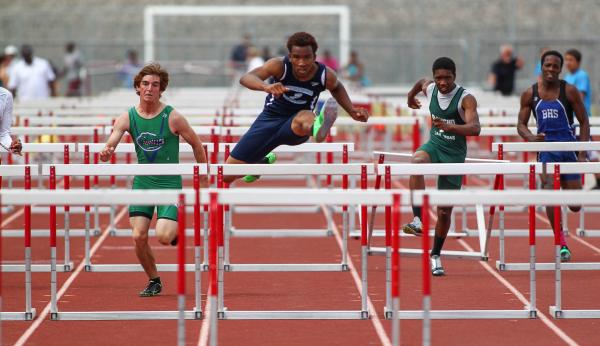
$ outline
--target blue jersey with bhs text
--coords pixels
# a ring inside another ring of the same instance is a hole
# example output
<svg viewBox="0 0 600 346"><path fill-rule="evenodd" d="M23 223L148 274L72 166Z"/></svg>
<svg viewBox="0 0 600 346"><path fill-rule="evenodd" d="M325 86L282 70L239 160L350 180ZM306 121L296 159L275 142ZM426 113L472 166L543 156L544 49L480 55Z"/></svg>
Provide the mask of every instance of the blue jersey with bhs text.
<svg viewBox="0 0 600 346"><path fill-rule="evenodd" d="M560 83L559 98L551 100L544 100L539 97L538 86L536 82L532 87L533 95L531 108L537 123L537 132L545 134L545 141L550 142L555 142L559 141L564 142L576 141L573 124L574 120L573 110L570 103L567 98L566 93L566 82L561 79Z"/></svg>
<svg viewBox="0 0 600 346"><path fill-rule="evenodd" d="M294 75L291 62L287 56L283 58L284 70L282 77L275 81L282 83L289 91L277 98L270 94L266 98L263 113L272 116L292 116L302 110L314 110L321 92L325 90L326 78L326 68L324 64L317 62L318 66L317 71L311 79L306 81L300 81Z"/></svg>

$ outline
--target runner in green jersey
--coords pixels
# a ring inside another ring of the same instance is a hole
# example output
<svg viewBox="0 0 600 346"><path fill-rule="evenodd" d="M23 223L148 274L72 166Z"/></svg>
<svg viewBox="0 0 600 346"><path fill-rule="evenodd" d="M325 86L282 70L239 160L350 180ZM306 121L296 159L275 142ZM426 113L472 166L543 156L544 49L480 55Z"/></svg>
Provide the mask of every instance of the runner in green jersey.
<svg viewBox="0 0 600 346"><path fill-rule="evenodd" d="M184 117L171 106L163 104L160 99L168 84L169 78L168 73L158 64L152 63L143 67L134 79L134 86L139 97L139 104L118 117L104 149L100 154L100 159L105 162L109 160L125 132L129 132L133 139L139 164L150 163L179 163L179 136L191 145L197 163L207 163L202 143ZM148 243L148 233L151 220L154 214L155 206L129 206L130 223L132 228L136 254L150 281L144 290L140 292L140 296L154 296L161 292L162 284L159 278L153 253ZM160 243L166 245L177 245L177 205L156 206L157 211L156 234ZM135 176L132 189L182 189L181 176ZM205 175L201 180L201 186L209 186Z"/></svg>
<svg viewBox="0 0 600 346"><path fill-rule="evenodd" d="M469 94L466 90L455 83L456 69L454 62L448 57L439 57L433 64L433 81L424 79L418 81L408 94L408 107L418 110L422 105L416 97L421 91L427 96L432 122L429 141L416 150L411 163L463 163L466 157L467 148L465 136L478 136L480 132L480 126L477 111L477 102L474 96ZM435 229L434 243L431 253L431 269L434 276L444 275L444 270L441 264L440 255L451 221L452 206L437 207L437 221ZM403 232L421 236L421 208L413 206L414 220L403 227ZM462 184L462 176L438 176L438 189L460 189ZM425 183L422 175L410 176L410 189L425 189Z"/></svg>

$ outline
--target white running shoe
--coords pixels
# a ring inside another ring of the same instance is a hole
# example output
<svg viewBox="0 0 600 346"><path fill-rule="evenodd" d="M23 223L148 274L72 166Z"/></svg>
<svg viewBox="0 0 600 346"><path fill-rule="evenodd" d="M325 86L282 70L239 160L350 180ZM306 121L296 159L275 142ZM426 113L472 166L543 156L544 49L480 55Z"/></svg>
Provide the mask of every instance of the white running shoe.
<svg viewBox="0 0 600 346"><path fill-rule="evenodd" d="M442 265L440 256L438 255L434 255L430 257L431 271L433 276L441 276L445 275L445 273Z"/></svg>
<svg viewBox="0 0 600 346"><path fill-rule="evenodd" d="M403 226L403 231L404 233L413 235L417 236L421 236L422 234L422 223L419 217L415 216L412 222L408 223Z"/></svg>

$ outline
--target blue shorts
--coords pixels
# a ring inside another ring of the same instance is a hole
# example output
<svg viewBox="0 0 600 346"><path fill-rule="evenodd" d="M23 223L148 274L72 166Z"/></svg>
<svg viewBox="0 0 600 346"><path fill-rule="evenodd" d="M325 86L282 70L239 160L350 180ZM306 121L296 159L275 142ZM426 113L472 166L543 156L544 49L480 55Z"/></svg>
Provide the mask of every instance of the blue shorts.
<svg viewBox="0 0 600 346"><path fill-rule="evenodd" d="M287 116L274 115L263 112L258 116L249 129L242 137L231 152L230 155L234 158L249 163L256 163L261 161L267 154L280 145L298 145L307 141L311 136L298 136L293 132L291 127L292 121L295 115Z"/></svg>
<svg viewBox="0 0 600 346"><path fill-rule="evenodd" d="M538 152L538 162L548 163L561 162L578 162L578 159L576 153L572 151L561 151L557 152ZM581 174L561 174L561 179L566 181L571 180L581 180ZM548 174L552 174L552 172L547 172Z"/></svg>

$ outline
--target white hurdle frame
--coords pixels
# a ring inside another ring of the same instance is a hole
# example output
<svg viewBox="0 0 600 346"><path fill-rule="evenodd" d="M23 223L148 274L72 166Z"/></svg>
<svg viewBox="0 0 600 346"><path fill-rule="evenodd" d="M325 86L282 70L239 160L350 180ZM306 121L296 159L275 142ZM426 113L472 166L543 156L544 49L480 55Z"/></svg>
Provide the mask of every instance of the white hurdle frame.
<svg viewBox="0 0 600 346"><path fill-rule="evenodd" d="M35 270L31 262L31 205L24 205L24 214L25 219L23 232L24 242L24 264L0 264L0 272L25 272L25 310L22 312L0 312L0 320L34 320L36 313L36 309L32 307L32 284L31 275L32 271L38 271L44 268L40 268L41 265L35 265ZM0 177L15 177L17 176L24 177L25 183L24 189L31 189L31 176L37 176L38 172L37 165L0 165ZM51 265L45 265L49 269Z"/></svg>
<svg viewBox="0 0 600 346"><path fill-rule="evenodd" d="M89 176L91 175L104 176L167 175L194 175L199 174L206 175L209 167L205 164L193 163L180 163L178 164L73 164L52 164L42 165L42 175L48 176L52 176L52 169L56 176ZM86 218L85 237L85 254L84 258L86 271L119 272L140 272L144 269L138 264L134 265L118 264L92 264L90 256L90 232L89 217ZM176 264L158 264L156 268L160 271L177 271ZM186 265L186 271L193 271L196 265ZM200 251L200 244L196 244L196 251ZM107 203L109 205L116 205L116 203L111 204Z"/></svg>
<svg viewBox="0 0 600 346"><path fill-rule="evenodd" d="M506 152L550 151L568 151L591 150L600 150L600 142L511 142L507 143L492 143L492 150L500 155ZM545 172L550 176L555 169L559 167L561 174L575 174L600 173L600 163L549 163L545 165L540 163L536 163L536 172L541 173ZM496 267L500 270L513 271L528 270L528 263L506 263L504 260L504 246L500 247L500 260L496 262ZM600 270L600 262L570 262L561 264L562 270ZM585 220L584 214L585 206L581 207L579 221L580 227L576 233L581 236L588 232L594 234L589 236L600 235L600 231L594 231L580 232L584 228ZM537 270L555 270L555 263L537 263ZM563 220L567 220L565 216L567 212L565 208L561 208ZM563 230L567 232L568 227L566 222L563 222ZM500 236L501 245L503 241L504 234L501 231Z"/></svg>
<svg viewBox="0 0 600 346"><path fill-rule="evenodd" d="M47 205L54 209L58 205L87 204L130 204L146 205L179 204L179 212L184 213L182 203L188 203L195 200L196 191L160 190L153 190L137 191L118 189L120 190L78 190L60 191L38 190L13 190L0 192L0 199L4 204L17 205L28 205L34 203L42 205ZM55 243L56 239L55 227L51 227L51 303L50 314L52 320L141 320L178 319L178 340L182 339L184 324L183 319L201 319L202 311L197 309L199 302L193 310L185 311L185 281L183 273L184 261L184 243L179 243L178 254L178 310L170 311L126 311L84 312L59 312L57 298L56 253ZM181 235L185 226L180 226L179 233Z"/></svg>

